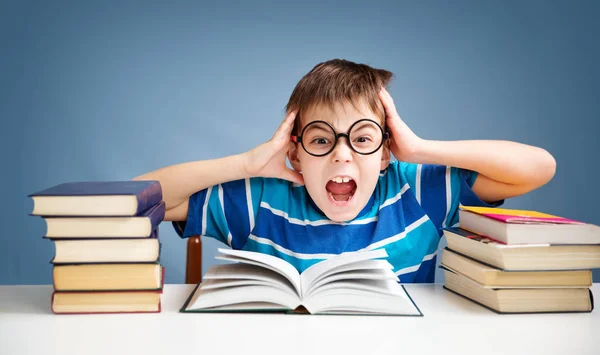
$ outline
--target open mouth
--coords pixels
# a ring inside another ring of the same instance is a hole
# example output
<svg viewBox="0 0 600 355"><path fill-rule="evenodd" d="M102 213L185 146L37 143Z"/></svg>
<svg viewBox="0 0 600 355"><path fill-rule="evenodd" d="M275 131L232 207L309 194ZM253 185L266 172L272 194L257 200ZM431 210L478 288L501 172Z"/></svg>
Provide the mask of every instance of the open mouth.
<svg viewBox="0 0 600 355"><path fill-rule="evenodd" d="M344 204L350 201L356 192L357 186L356 182L352 178L345 176L339 176L331 179L326 185L326 189L331 200L337 204Z"/></svg>

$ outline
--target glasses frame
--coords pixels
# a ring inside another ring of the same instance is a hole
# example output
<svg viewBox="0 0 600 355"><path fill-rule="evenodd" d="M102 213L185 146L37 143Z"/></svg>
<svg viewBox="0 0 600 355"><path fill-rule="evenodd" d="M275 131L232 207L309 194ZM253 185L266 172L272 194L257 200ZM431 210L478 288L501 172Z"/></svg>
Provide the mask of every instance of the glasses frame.
<svg viewBox="0 0 600 355"><path fill-rule="evenodd" d="M370 155L375 153L383 146L384 142L389 139L389 132L385 132L381 126L372 119L364 118L357 121L351 125L346 133L337 133L333 127L328 123L324 121L314 121L305 126L299 136L294 135L290 136L292 141L301 144L306 153L312 156L319 157L325 156L329 154L334 150L337 145L339 138L342 137L346 138L349 147L356 153L362 155ZM374 123L380 130L382 134L382 139L380 145L375 149L371 152L367 153L363 153L356 150L350 140L349 136L353 128L359 123L364 121L368 121ZM335 139L332 146L330 150L325 153L321 154L313 154L307 150L302 139L304 133L308 127L312 125L319 123L323 123L329 127L330 127L332 132L334 133Z"/></svg>

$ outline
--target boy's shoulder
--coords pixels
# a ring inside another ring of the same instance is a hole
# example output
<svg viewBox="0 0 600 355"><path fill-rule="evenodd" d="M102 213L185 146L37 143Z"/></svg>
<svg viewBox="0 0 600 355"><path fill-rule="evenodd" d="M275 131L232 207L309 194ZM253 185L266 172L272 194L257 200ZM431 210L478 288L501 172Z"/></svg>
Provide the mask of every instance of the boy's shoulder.
<svg viewBox="0 0 600 355"><path fill-rule="evenodd" d="M387 168L381 172L378 182L379 187L387 189L398 190L402 188L405 184L409 182L407 176L414 175L411 171L416 171L416 164L409 163L398 161L394 161L389 163Z"/></svg>

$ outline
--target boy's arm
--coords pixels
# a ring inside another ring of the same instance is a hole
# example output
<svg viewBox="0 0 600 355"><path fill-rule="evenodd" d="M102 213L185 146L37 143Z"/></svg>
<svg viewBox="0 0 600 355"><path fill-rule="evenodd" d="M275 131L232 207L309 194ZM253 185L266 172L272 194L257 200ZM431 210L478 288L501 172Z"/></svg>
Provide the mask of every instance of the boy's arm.
<svg viewBox="0 0 600 355"><path fill-rule="evenodd" d="M472 188L474 193L482 200L486 202L497 201L524 194L542 186L552 179L555 173L556 165L554 158L545 149L509 141L490 141L482 140L460 141L434 141L424 140L414 152L413 159L424 164L437 164L455 167L475 171L479 174Z"/></svg>
<svg viewBox="0 0 600 355"><path fill-rule="evenodd" d="M422 139L415 135L399 116L394 105L393 100L386 90L382 89L379 95L386 112L386 123L392 133L393 141L391 145L392 153L400 160L408 162L424 164L436 164L456 167L477 172L478 176L472 188L474 193L484 202L493 202L524 194L545 184L554 176L556 165L554 158L546 150L536 147L509 141L492 141L482 140L460 141L430 141Z"/></svg>
<svg viewBox="0 0 600 355"><path fill-rule="evenodd" d="M302 184L304 180L299 173L285 166L289 138L297 112L290 112L270 140L247 152L240 154L218 159L183 163L162 168L134 178L133 180L158 180L161 185L166 208L165 221L182 221L187 219L189 197L195 193L206 188L226 182L236 180L258 176L279 178Z"/></svg>
<svg viewBox="0 0 600 355"><path fill-rule="evenodd" d="M165 220L170 221L179 221L186 220L188 200L191 195L208 187L229 181L246 178L247 174L244 169L244 155L240 154L213 160L199 161L190 162L164 167L159 169L134 178L133 180L159 180L163 193L163 199L166 204L166 209Z"/></svg>

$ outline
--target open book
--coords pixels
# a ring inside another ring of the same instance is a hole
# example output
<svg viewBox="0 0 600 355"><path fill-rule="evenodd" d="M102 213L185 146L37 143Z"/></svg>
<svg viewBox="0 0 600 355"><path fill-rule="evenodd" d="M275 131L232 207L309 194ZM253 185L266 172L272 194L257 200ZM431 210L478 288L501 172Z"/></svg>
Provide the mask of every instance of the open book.
<svg viewBox="0 0 600 355"><path fill-rule="evenodd" d="M300 274L293 266L284 260L270 255L254 252L224 249L218 249L221 254L217 259L233 261L238 263L212 266L204 276L204 281L195 288L181 309L181 312L250 312L283 311L294 313L396 315L423 316L403 286L398 283L398 278L392 270L392 265L385 260L387 256L385 249L347 253L325 260L313 265Z"/></svg>

